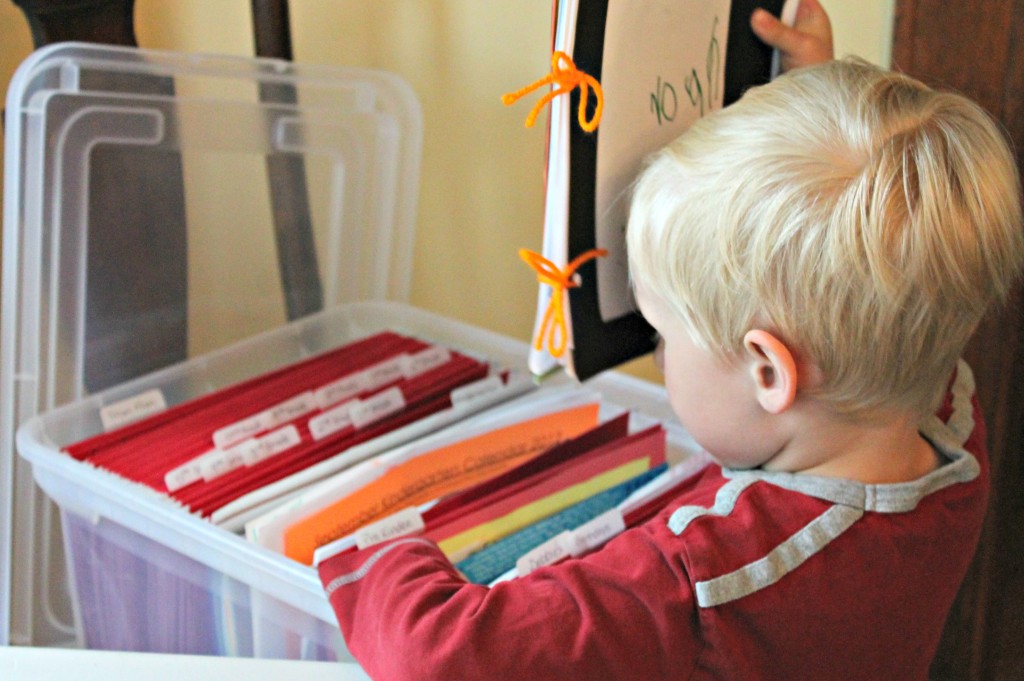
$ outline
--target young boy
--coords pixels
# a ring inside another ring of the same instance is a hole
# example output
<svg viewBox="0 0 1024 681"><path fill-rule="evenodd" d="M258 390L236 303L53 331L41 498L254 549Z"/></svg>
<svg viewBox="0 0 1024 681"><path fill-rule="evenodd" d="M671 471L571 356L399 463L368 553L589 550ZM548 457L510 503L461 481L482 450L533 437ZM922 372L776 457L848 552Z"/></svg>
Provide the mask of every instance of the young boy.
<svg viewBox="0 0 1024 681"><path fill-rule="evenodd" d="M466 583L433 543L413 537L329 560L320 574L350 649L374 679L538 679L925 679L947 613L978 540L987 494L987 464L970 371L958 358L984 311L1007 295L1024 263L1018 178L1004 140L992 122L971 102L861 63L840 60L788 73L700 123L652 159L636 185L628 232L630 262L641 310L663 337L658 353L672 406L687 429L713 458L652 521L623 533L593 554L544 568L490 589Z"/></svg>

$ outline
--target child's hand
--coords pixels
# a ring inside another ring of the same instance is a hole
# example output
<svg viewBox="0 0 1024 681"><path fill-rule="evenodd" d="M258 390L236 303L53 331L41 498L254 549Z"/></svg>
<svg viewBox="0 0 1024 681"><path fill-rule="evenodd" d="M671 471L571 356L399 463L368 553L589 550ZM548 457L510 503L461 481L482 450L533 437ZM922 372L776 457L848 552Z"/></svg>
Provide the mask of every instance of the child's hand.
<svg viewBox="0 0 1024 681"><path fill-rule="evenodd" d="M828 15L817 0L800 0L793 27L788 26L765 10L759 8L754 11L751 17L751 29L765 43L779 50L781 59L781 68L782 72L831 60L834 56L831 25Z"/></svg>

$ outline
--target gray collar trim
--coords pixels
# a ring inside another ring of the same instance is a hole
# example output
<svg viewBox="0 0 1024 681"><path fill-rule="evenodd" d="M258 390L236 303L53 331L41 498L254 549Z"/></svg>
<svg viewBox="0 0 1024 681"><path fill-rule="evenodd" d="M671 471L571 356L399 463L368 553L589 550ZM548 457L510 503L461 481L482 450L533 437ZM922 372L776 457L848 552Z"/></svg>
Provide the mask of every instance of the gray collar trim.
<svg viewBox="0 0 1024 681"><path fill-rule="evenodd" d="M894 484L867 484L844 479L757 470L722 469L726 478L738 480L758 480L834 503L874 512L897 513L913 510L924 497L948 486L973 480L980 474L980 465L975 457L962 446L973 429L973 409L971 400L974 390L973 377L966 363L961 361L958 366L957 377L952 388L953 396L953 413L948 422L944 423L934 415L922 422L921 433L950 462L914 481Z"/></svg>

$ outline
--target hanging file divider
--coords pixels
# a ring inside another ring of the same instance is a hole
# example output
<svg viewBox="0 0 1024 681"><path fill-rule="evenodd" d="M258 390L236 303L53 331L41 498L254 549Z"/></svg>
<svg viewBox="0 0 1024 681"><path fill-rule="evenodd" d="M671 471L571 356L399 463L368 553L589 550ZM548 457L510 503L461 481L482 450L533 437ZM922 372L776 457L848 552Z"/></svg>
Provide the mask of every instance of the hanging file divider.
<svg viewBox="0 0 1024 681"><path fill-rule="evenodd" d="M284 381L279 385L256 385L247 390L230 392L211 409L207 410L207 418L214 423L237 417L237 409L246 409L245 404L263 405L266 400L272 400L279 391L290 391L301 385L319 385L323 375L331 370L331 366L324 366L318 361L314 360L297 367L295 376L276 376L274 381ZM306 414L316 410L309 397L311 391L307 390L298 397L292 397L258 413L248 416L238 423L246 424L259 424L257 428L248 428L252 434L261 434L286 422L283 418L289 415L295 420ZM202 448L217 445L217 432L223 432L224 428L214 431L212 442L208 442L205 433L206 423L195 423L179 424L180 431L188 427L194 429L192 439L181 435L170 441L165 438L163 432L154 430L152 440L133 438L134 445L138 447L149 447L150 452L162 451L161 446L177 451L186 446ZM213 465L218 458L231 458L217 454L224 449L217 448L197 459L180 465L186 472L186 479L196 483L200 479L188 473L197 465ZM371 361L380 356L379 352L395 352L407 347L411 339L401 339L401 345L394 345L395 338L384 337L382 345L375 353L365 353L355 359L361 362ZM157 457L150 457L157 469L149 471L149 476L155 478L164 459ZM221 462L221 475L234 469L237 465L225 467ZM243 401L242 407L236 406L237 402L231 401L231 394L238 394L237 400ZM235 437L225 439L235 445L242 441ZM164 455L169 458L176 455L168 450ZM237 431L236 424L231 424L227 429ZM350 352L346 352L337 359L348 358ZM357 371L354 375L362 375L363 371ZM172 480L177 481L177 477L172 475ZM169 473L165 473L165 484ZM211 478L209 474L201 478ZM139 476L144 474L140 468Z"/></svg>
<svg viewBox="0 0 1024 681"><path fill-rule="evenodd" d="M419 394L410 402L409 406L389 418L371 424L364 428L341 432L312 446L305 444L305 432L303 446L250 469L240 469L232 472L216 483L194 485L181 491L176 498L195 512L205 516L227 503L258 487L277 481L312 464L339 453L356 444L365 442L394 429L410 423L450 406L450 400L446 393L443 397L423 399ZM465 372L456 377L462 382L481 377L487 370L486 366L478 365L471 373Z"/></svg>
<svg viewBox="0 0 1024 681"><path fill-rule="evenodd" d="M395 353L410 341L389 334L362 341L293 365L294 373L284 369L272 372L263 382L258 378L176 406L168 411L114 432L98 436L64 449L75 458L88 458L90 463L121 473L131 472L126 476L160 490L160 481L169 468L177 466L215 447L210 433L226 423L237 421L240 412L247 415L279 402L283 395L293 395L296 390L320 384L325 374L351 370L351 363L363 366L380 352ZM380 340L380 350L374 350L372 340Z"/></svg>
<svg viewBox="0 0 1024 681"><path fill-rule="evenodd" d="M240 531L248 522L272 512L274 508L291 503L291 499L305 495L304 489L341 472L346 468L365 459L374 454L423 436L455 422L462 422L480 411L528 391L533 387L532 381L524 374L504 371L494 374L492 368L492 373L481 379L457 387L449 393L450 408L438 411L362 443L356 444L337 455L243 496L215 511L209 519L232 531Z"/></svg>
<svg viewBox="0 0 1024 681"><path fill-rule="evenodd" d="M249 539L279 553L287 553L287 536L301 545L301 555L311 554L317 545L350 534L359 524L351 525L353 516L365 517L368 522L417 503L421 492L427 495L422 501L430 501L447 492L458 490L499 474L516 464L532 458L550 446L592 428L598 421L600 395L591 391L545 389L505 405L499 410L477 413L460 422L328 477L298 494L288 503L279 505L246 522L246 534ZM325 541L315 540L316 535L334 535Z"/></svg>
<svg viewBox="0 0 1024 681"><path fill-rule="evenodd" d="M463 354L394 333L381 333L175 407L116 430L67 447L68 454L165 493L199 515L206 516L238 498L378 436L452 406L451 390L489 377L490 365ZM343 395L349 400L323 410Z"/></svg>
<svg viewBox="0 0 1024 681"><path fill-rule="evenodd" d="M593 521L613 510L624 524L615 506L666 470L666 432L660 425L646 425L636 432L629 433L630 415L624 413L551 447L507 471L457 493L428 502L418 508L407 507L390 516L354 530L351 534L313 552L314 564L338 553L352 550L385 537L414 533L436 542L470 581L483 584L516 566L518 560L559 536L562 540L549 545L579 552L608 538L614 523Z"/></svg>
<svg viewBox="0 0 1024 681"><path fill-rule="evenodd" d="M481 481L489 479L535 456L548 447L587 430L597 423L599 405L592 403L543 415L534 414L526 421L510 424L469 439L461 438L457 441L396 464L347 496L330 499L325 507L301 517L282 529L283 552L290 557L306 564L311 564L316 549L321 545L348 535L365 525L410 505L420 504L448 494L458 492Z"/></svg>
<svg viewBox="0 0 1024 681"><path fill-rule="evenodd" d="M651 475L639 476L633 480L582 502L502 540L456 564L471 582L491 585L526 574L539 567L557 562L570 556L578 557L597 549L626 529L643 524L665 509L669 503L697 481L701 473L712 461L704 450L691 450L684 459Z"/></svg>
<svg viewBox="0 0 1024 681"><path fill-rule="evenodd" d="M219 404L226 413L231 411L230 401L241 395L248 395L257 400L261 394L282 390L282 384L288 385L302 378L303 368L322 374L329 363L335 361L342 363L351 362L353 371L358 369L361 360L366 367L376 357L394 353L396 347L406 341L394 333L385 332L355 341L342 347L316 356L290 366L281 368L174 406L137 422L65 447L64 451L77 459L83 459L93 455L96 450L108 448L117 442L141 437L146 433L172 422L181 422L191 415L207 410L209 414L216 415Z"/></svg>
<svg viewBox="0 0 1024 681"><path fill-rule="evenodd" d="M508 482L463 513L435 520L428 534L455 560L471 555L511 534L536 523L573 505L639 478L646 480L652 470L661 471L665 463L665 433L656 427L630 436L622 436L596 447L581 451L567 461Z"/></svg>

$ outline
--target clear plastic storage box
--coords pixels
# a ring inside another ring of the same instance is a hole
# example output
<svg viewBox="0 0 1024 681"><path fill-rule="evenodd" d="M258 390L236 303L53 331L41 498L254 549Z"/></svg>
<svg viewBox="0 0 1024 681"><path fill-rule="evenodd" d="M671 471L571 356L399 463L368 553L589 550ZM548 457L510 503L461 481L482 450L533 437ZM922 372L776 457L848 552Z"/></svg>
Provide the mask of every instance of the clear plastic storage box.
<svg viewBox="0 0 1024 681"><path fill-rule="evenodd" d="M0 548L0 605L9 598L12 639L39 634L92 648L325 660L346 659L344 644L315 571L190 514L165 499L64 455L59 448L100 431L99 410L104 406L157 387L172 405L385 328L403 331L514 367L525 367L527 344L407 306L421 135L420 111L411 90L393 75L363 70L298 66L280 61L205 57L64 43L36 53L17 71L7 100L4 217L0 477ZM589 382L610 402L671 420L662 389L635 379L609 373ZM129 269L147 258L157 273ZM33 495L33 480L56 505ZM684 434L672 430L678 448L688 447ZM306 252L286 253L298 238ZM14 458L14 424L22 461Z"/></svg>

